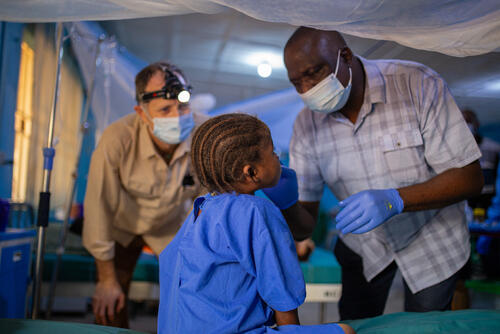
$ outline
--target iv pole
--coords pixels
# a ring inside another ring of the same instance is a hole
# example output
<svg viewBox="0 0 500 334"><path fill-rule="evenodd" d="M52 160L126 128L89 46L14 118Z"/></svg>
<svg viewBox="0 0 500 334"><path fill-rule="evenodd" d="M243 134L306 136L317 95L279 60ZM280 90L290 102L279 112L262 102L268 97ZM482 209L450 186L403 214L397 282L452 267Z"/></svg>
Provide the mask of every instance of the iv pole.
<svg viewBox="0 0 500 334"><path fill-rule="evenodd" d="M32 319L34 320L38 318L40 303L41 285L42 279L45 242L45 230L48 225L49 220L50 200L50 184L51 174L55 152L53 145L54 129L55 117L59 95L59 87L61 67L63 55L63 24L59 21L56 25L56 45L57 63L55 85L52 103L52 108L49 120L48 138L47 145L43 150L44 162L42 188L40 194L38 210L37 227L37 246L35 272L33 283L33 290Z"/></svg>
<svg viewBox="0 0 500 334"><path fill-rule="evenodd" d="M71 189L66 206L65 218L64 219L60 235L59 245L56 251L57 256L52 274L47 306L46 313L46 318L50 319L53 306L56 286L62 256L65 251L65 244L67 236L69 224L70 215L74 197L75 196L78 173L78 169L83 147L83 141L88 131L88 117L93 95L97 70L97 63L100 52L100 48L105 36L101 35L97 41L92 72L92 76L87 93L87 99L85 104L84 111L80 128L79 148L72 176L72 182Z"/></svg>

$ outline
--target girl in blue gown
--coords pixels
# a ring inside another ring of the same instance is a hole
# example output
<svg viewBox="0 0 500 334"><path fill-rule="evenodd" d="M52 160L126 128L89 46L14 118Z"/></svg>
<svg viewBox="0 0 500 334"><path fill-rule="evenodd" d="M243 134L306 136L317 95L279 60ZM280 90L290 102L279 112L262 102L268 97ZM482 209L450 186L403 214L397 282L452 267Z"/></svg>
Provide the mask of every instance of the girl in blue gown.
<svg viewBox="0 0 500 334"><path fill-rule="evenodd" d="M278 158L274 153L270 132L266 125L255 117L243 114L228 114L210 119L199 127L193 136L191 152L192 163L198 179L210 192L206 195L196 199L192 211L173 240L160 255L160 303L158 319L158 333L272 333L279 332L302 333L354 333L348 325L329 324L313 326L300 326L297 309L305 300L305 284L298 261L292 236L285 220L279 209L269 200L254 196L255 190L275 186L280 179L282 168Z"/></svg>

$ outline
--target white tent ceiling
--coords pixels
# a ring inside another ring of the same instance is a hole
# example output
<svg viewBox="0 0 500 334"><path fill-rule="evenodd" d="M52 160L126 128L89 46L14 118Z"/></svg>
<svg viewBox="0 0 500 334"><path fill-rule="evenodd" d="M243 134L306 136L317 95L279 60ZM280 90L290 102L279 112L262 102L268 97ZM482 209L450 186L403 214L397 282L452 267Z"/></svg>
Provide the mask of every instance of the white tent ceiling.
<svg viewBox="0 0 500 334"><path fill-rule="evenodd" d="M390 0L355 1L351 0L220 0L2 0L0 11L0 20L27 22L102 20L150 17L191 13L219 13L232 9L259 20L270 22L287 23L296 26L304 25L329 30L337 30L354 36L384 40L389 40L418 49L436 51L455 56L475 55L489 52L500 47L500 5L498 0L414 0L410 1Z"/></svg>
<svg viewBox="0 0 500 334"><path fill-rule="evenodd" d="M399 58L422 62L442 74L449 84L460 105L476 108L483 122L500 121L500 1L496 0L416 0L409 1L391 0L358 1L348 0L107 0L2 0L0 7L0 20L23 22L75 21L84 20L114 20L102 22L104 28L133 53L149 62L167 58L185 69L198 92L212 92L218 98L218 106L283 88L289 87L284 69L277 64L271 77L264 79L256 77L254 61L247 58L255 52L275 54L280 59L282 48L295 26L306 25L327 29L335 29L350 35L346 39L355 52L368 58ZM204 13L213 15L196 14L181 15L188 13Z"/></svg>
<svg viewBox="0 0 500 334"><path fill-rule="evenodd" d="M213 15L195 14L145 19L102 21L101 25L111 35L115 35L118 41L134 54L148 62L167 59L177 64L185 70L197 92L211 92L217 97L217 107L277 90L290 87L284 67L276 65L271 76L265 79L258 77L252 56L268 54L281 61L283 46L296 27L286 24L264 22L256 20L234 11ZM460 106L475 108L483 122L500 122L500 53L492 52L478 56L454 57L435 52L417 50L402 46L394 42L373 40L346 35L346 40L356 54L369 58L396 58L416 61L426 64L441 74L447 80Z"/></svg>

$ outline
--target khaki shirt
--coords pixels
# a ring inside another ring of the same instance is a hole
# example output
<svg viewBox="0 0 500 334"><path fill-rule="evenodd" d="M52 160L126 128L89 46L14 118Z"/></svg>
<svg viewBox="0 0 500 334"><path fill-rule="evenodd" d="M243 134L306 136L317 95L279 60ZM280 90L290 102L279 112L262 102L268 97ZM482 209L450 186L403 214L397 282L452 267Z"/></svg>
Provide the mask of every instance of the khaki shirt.
<svg viewBox="0 0 500 334"><path fill-rule="evenodd" d="M190 162L190 148L193 131L189 137L177 147L169 164L158 154L144 122L135 114L130 114L110 125L104 132L97 147L92 156L84 205L85 217L83 232L83 246L98 260L109 260L113 258L115 241L126 247L136 235L140 235L156 254L160 253L173 238L191 209L193 200L205 192L196 178ZM194 113L195 126L199 125L209 117ZM183 180L187 174L193 177L194 185L183 185Z"/></svg>

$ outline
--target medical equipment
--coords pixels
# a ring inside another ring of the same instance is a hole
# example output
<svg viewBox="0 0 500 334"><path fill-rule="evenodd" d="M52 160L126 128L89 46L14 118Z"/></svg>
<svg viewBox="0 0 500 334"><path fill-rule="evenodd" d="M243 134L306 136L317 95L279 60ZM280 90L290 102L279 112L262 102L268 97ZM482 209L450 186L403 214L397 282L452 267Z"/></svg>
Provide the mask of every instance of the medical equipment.
<svg viewBox="0 0 500 334"><path fill-rule="evenodd" d="M164 87L160 90L141 94L140 98L142 102L148 102L153 99L157 98L172 99L178 99L179 102L184 103L188 103L190 99L192 87L185 82L184 78L177 73L171 70L166 67L162 67L162 69L165 74L165 83Z"/></svg>

